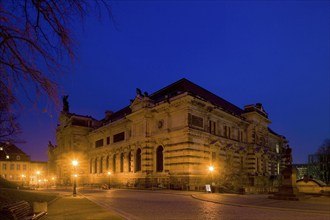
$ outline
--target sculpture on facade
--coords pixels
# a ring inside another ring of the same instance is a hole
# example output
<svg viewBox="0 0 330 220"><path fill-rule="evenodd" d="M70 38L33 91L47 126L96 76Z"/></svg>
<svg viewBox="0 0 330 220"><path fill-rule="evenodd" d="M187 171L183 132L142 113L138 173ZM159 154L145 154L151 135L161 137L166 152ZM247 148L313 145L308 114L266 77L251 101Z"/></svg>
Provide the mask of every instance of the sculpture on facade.
<svg viewBox="0 0 330 220"><path fill-rule="evenodd" d="M66 95L62 97L64 98L62 99L63 103L63 112L69 112L69 106L68 97L70 96Z"/></svg>

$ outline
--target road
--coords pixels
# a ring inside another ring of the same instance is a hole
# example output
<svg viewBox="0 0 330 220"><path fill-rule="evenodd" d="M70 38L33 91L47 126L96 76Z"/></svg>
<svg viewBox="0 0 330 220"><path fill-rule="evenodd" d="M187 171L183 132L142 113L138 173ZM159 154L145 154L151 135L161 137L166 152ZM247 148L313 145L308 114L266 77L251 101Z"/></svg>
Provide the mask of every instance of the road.
<svg viewBox="0 0 330 220"><path fill-rule="evenodd" d="M97 191L93 190L80 190L79 193L81 193L92 201L105 208L116 212L126 219L134 220L143 219L200 219L235 220L239 219L246 220L266 220L277 220L281 219L298 220L307 220L311 219L316 220L329 220L329 215L292 211L285 210L265 209L245 207L232 206L198 200L186 194L163 193L158 191L122 190L117 189L110 190Z"/></svg>

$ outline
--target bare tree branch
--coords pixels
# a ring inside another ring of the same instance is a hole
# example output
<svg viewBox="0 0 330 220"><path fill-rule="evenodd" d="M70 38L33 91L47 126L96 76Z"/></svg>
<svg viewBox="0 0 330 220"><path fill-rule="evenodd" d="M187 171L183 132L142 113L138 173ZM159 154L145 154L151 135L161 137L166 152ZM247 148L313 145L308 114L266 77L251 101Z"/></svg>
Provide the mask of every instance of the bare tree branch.
<svg viewBox="0 0 330 220"><path fill-rule="evenodd" d="M0 117L7 117L0 120L0 126L13 126L8 130L0 129L0 137L12 133L17 127L15 123L11 124L7 122L15 118L11 108L18 100L18 92L23 92L29 100L36 100L40 96L44 96L49 98L56 106L60 102L58 92L58 86L56 82L59 76L64 73L61 64L62 57L69 57L72 61L74 58L72 33L70 31L71 24L78 18L81 20L86 16L88 11L93 6L97 6L100 12L102 8L106 9L108 14L112 17L111 8L106 0L101 0L25 0L11 1L7 1L0 1L0 105Z"/></svg>

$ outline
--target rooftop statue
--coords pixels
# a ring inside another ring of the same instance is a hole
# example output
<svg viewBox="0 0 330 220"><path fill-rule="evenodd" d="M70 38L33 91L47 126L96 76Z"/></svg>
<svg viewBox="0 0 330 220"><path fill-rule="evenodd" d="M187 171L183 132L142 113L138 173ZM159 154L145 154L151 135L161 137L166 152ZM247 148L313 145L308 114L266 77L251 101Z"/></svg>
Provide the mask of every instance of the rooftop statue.
<svg viewBox="0 0 330 220"><path fill-rule="evenodd" d="M70 96L66 95L64 96L63 97L63 110L61 111L65 112L69 112L69 106L68 97Z"/></svg>

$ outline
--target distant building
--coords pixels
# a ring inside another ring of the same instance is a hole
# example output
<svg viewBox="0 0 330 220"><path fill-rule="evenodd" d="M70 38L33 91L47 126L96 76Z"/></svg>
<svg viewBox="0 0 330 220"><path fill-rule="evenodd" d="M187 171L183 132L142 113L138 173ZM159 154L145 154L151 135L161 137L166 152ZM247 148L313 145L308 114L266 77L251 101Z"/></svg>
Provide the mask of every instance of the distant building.
<svg viewBox="0 0 330 220"><path fill-rule="evenodd" d="M321 154L322 153L318 154L314 154L308 155L308 170L307 168L308 175L314 179L317 179L322 181L326 183L326 184L330 184L330 154L325 153Z"/></svg>
<svg viewBox="0 0 330 220"><path fill-rule="evenodd" d="M297 175L296 179L299 180L304 178L306 174L307 176L308 174L308 164L293 164L292 166L297 169Z"/></svg>
<svg viewBox="0 0 330 220"><path fill-rule="evenodd" d="M0 176L5 179L9 181L24 185L30 185L45 184L47 176L47 162L41 162L31 161L29 156L20 149L15 145L11 143L0 143Z"/></svg>
<svg viewBox="0 0 330 220"><path fill-rule="evenodd" d="M288 142L285 137L274 132L268 127L271 122L268 118L268 114L260 103L248 105L242 109L199 86L185 79L182 79L150 95L137 89L135 99L130 101L130 105L116 112L107 111L103 120L97 120L90 116L83 116L70 112L66 96L63 109L60 115L59 122L56 132L57 145L48 144L49 172L56 177L58 184L70 184L73 179L73 174L77 174L78 184L104 184L109 182L113 185L136 187L145 187L156 186L179 189L199 190L207 183L213 183L219 186L234 187L254 186L261 187L269 186L278 176L281 170L289 161L283 156L288 146ZM78 160L79 164L75 167L71 165L71 160ZM213 165L214 171L207 168Z"/></svg>

